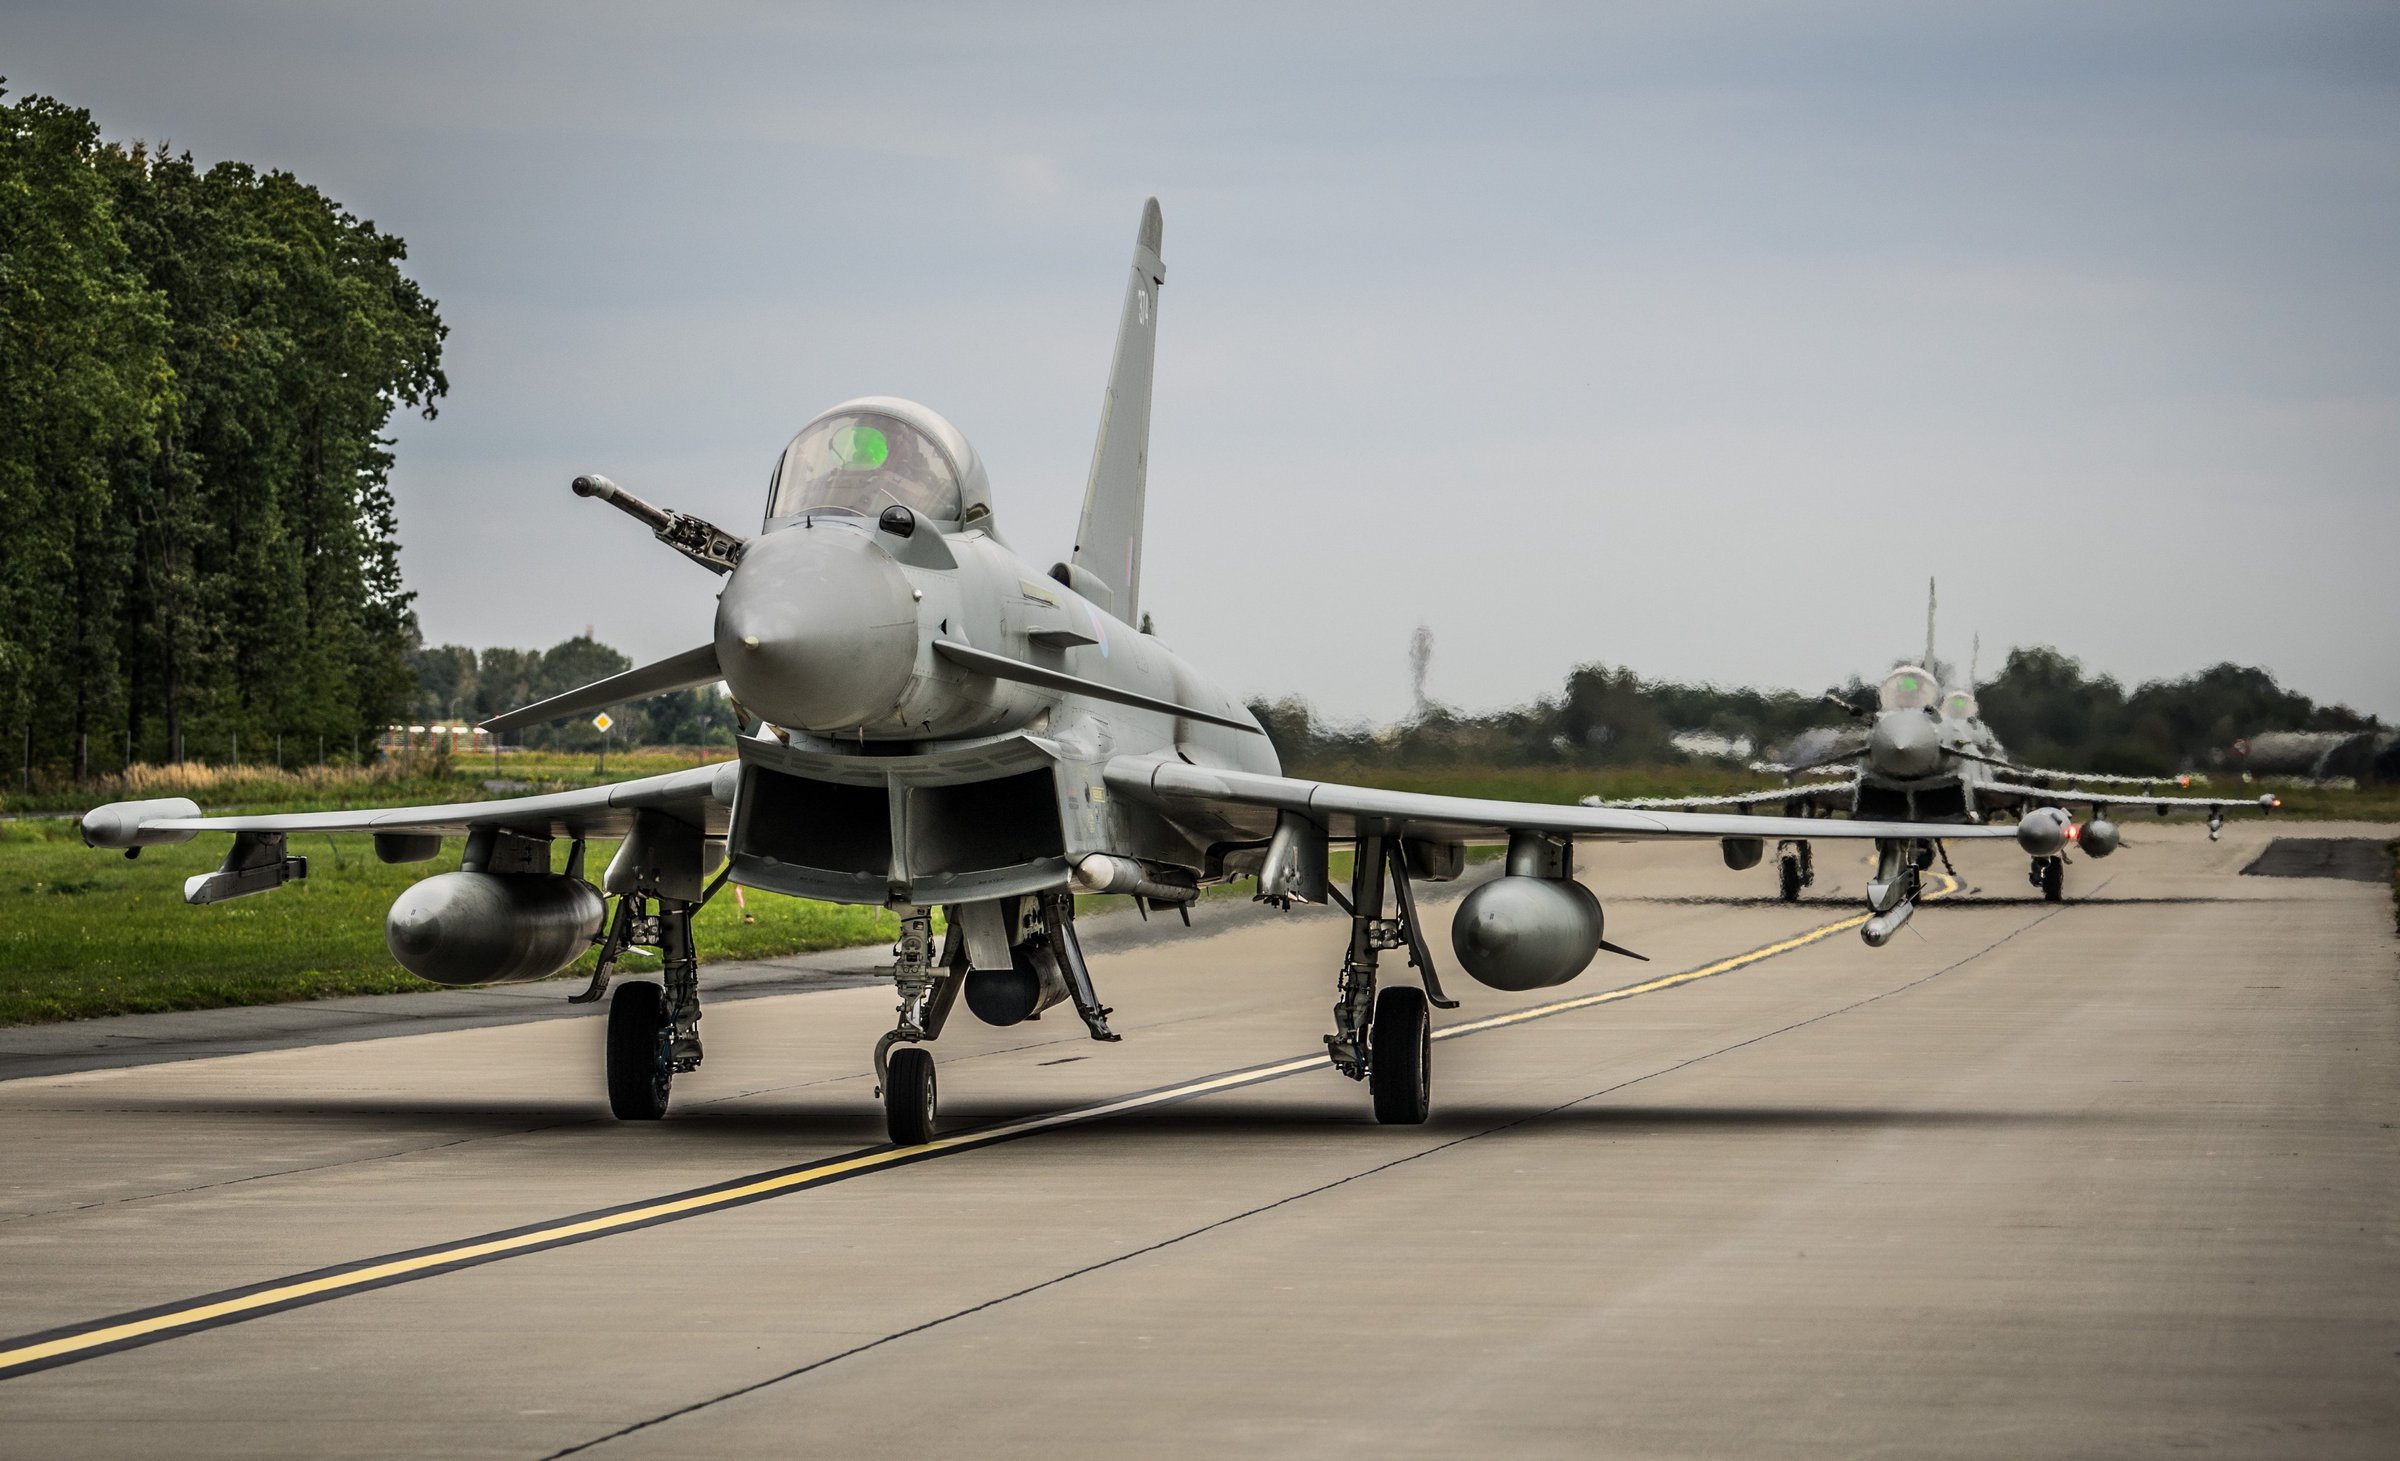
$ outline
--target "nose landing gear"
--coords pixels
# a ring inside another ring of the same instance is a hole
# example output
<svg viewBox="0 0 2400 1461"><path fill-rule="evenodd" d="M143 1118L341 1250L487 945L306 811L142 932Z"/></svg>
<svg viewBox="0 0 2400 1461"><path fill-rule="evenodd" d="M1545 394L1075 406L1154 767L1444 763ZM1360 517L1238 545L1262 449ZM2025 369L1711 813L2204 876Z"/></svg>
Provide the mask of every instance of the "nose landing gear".
<svg viewBox="0 0 2400 1461"><path fill-rule="evenodd" d="M966 975L964 943L953 920L947 955L938 967L933 960L930 915L925 909L902 908L900 937L894 948L892 976L900 996L896 1026L879 1039L873 1054L878 1095L884 1101L889 1138L897 1145L920 1145L931 1138L936 1118L936 1083L932 1054L915 1045L938 1038ZM895 1052L893 1047L904 1042L910 1047Z"/></svg>
<svg viewBox="0 0 2400 1461"><path fill-rule="evenodd" d="M890 1140L897 1145L921 1145L934 1137L937 1121L937 1085L931 1052L917 1047L938 1037L970 974L969 947L956 909L952 909L945 944L938 961L934 958L929 910L903 907L901 939L895 944L892 976L900 994L896 1027L880 1038L874 1052L878 1095L884 1103ZM1046 945L1046 954L1056 959L1071 1000L1094 1040L1112 1043L1121 1039L1108 1025L1109 1009L1100 1003L1074 929L1072 893L1062 888L1025 901L1032 905L1021 940L1028 945ZM1013 925L1018 906L1012 901L1003 904Z"/></svg>

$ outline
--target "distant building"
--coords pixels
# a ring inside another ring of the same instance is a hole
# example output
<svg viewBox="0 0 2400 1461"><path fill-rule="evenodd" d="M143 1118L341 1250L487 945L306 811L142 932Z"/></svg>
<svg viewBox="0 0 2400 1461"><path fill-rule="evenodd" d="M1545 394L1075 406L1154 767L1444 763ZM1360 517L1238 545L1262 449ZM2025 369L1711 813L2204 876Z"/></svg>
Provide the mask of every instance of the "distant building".
<svg viewBox="0 0 2400 1461"><path fill-rule="evenodd" d="M1752 739L1746 735L1730 737L1715 732L1694 730L1673 733L1669 739L1670 745L1680 753L1698 758L1745 761L1751 757L1754 747Z"/></svg>
<svg viewBox="0 0 2400 1461"><path fill-rule="evenodd" d="M2225 755L2226 766L2258 776L2294 776L2318 780L2349 779L2363 785L2400 783L2400 733L2388 730L2309 732L2266 732L2235 742Z"/></svg>

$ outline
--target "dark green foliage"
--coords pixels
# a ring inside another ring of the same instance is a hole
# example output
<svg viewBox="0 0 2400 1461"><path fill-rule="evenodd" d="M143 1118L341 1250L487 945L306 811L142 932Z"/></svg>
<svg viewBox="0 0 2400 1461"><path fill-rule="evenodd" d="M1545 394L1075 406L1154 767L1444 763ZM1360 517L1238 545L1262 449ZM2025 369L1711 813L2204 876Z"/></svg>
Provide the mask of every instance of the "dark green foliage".
<svg viewBox="0 0 2400 1461"><path fill-rule="evenodd" d="M399 575L385 426L396 408L432 409L447 386L438 367L443 330L432 304L400 270L404 247L291 175L104 144L88 114L38 96L0 107L0 542L0 717L17 751L29 726L36 768L54 778L185 756L265 760L281 737L295 762L349 750L401 714L413 693L413 616Z"/></svg>
<svg viewBox="0 0 2400 1461"><path fill-rule="evenodd" d="M2184 678L2144 683L2129 695L2109 676L2086 677L2079 661L2047 646L2012 651L2000 674L1977 691L1986 721L2019 760L2066 769L2145 773L2208 768L2235 740L2271 731L2359 730L2374 727L2375 719L2339 705L2320 706L2304 695L2283 689L2265 669L2221 663Z"/></svg>
<svg viewBox="0 0 2400 1461"><path fill-rule="evenodd" d="M417 689L411 712L416 722L474 723L632 668L630 658L586 635L562 642L546 651L495 648L479 651L455 644L422 649L412 655ZM613 746L660 745L691 746L731 744L736 726L730 702L711 688L668 693L608 708L614 722L607 739ZM602 738L587 714L509 734L506 744L574 750L596 750Z"/></svg>

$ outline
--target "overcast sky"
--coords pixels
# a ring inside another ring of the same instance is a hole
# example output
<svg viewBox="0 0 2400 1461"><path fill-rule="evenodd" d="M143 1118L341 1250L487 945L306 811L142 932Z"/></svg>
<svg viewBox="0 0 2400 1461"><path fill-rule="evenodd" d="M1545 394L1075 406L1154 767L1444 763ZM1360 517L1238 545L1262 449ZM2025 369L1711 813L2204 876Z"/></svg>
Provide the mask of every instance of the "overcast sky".
<svg viewBox="0 0 2400 1461"><path fill-rule="evenodd" d="M1146 194L1167 220L1144 594L1166 641L1246 694L1302 692L1330 713L1391 718L1407 708L1410 632L1433 627L1432 694L1474 709L1526 700L1592 659L1660 676L1817 689L1919 644L1926 576L1941 577L1945 658L2048 642L2131 681L2228 660L2264 664L2301 691L2400 718L2400 9L2350 4L1255 6L39 4L0 5L0 76L92 109L106 133L290 170L400 237L450 328L441 416L398 430L403 561L428 641L541 646L585 628L645 660L707 641L715 580L565 485L587 470L742 532L755 528L772 459L809 415L856 393L909 395L951 416L987 459L1003 536L1038 565L1070 546L1132 235Z"/></svg>

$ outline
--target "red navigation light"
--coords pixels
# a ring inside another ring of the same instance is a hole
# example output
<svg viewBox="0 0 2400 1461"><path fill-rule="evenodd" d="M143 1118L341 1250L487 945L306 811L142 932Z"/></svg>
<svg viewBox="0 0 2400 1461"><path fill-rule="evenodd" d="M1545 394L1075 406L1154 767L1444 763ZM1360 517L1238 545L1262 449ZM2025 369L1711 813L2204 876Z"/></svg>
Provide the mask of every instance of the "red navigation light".
<svg viewBox="0 0 2400 1461"><path fill-rule="evenodd" d="M2079 842L2083 826L2069 821L2064 830L2064 834L2067 841L2072 842Z"/></svg>

